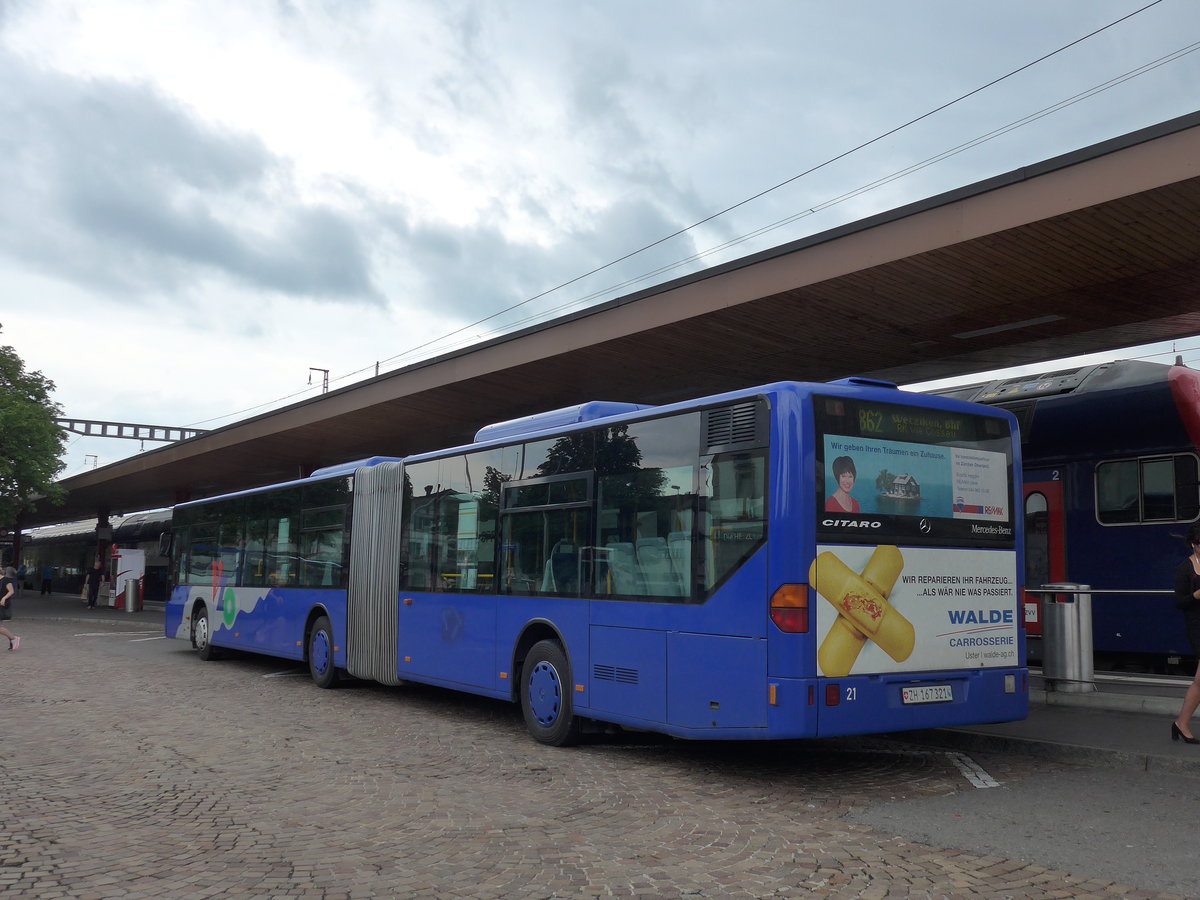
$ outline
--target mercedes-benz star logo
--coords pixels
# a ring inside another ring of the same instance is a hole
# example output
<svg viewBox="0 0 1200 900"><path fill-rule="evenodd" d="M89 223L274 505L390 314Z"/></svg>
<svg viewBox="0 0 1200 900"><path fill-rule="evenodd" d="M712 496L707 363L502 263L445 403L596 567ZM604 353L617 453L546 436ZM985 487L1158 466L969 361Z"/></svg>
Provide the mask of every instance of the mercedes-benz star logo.
<svg viewBox="0 0 1200 900"><path fill-rule="evenodd" d="M919 525L919 529L921 533L926 534L930 533L932 529L930 521L926 518L921 518Z"/></svg>

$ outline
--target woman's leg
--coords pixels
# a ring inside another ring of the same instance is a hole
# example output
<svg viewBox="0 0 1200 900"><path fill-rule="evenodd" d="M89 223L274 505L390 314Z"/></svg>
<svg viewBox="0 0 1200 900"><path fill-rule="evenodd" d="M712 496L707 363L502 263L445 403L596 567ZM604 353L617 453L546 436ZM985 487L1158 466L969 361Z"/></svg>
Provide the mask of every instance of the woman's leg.
<svg viewBox="0 0 1200 900"><path fill-rule="evenodd" d="M1185 736L1192 737L1188 724L1190 719L1200 705L1200 664L1198 664L1196 673L1186 692L1180 714L1174 723Z"/></svg>

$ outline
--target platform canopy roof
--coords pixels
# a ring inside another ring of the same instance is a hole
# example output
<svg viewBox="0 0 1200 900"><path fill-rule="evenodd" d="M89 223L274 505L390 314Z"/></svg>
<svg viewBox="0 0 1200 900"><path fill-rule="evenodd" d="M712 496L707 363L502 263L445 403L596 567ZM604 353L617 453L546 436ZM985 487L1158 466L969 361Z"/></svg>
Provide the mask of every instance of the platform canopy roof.
<svg viewBox="0 0 1200 900"><path fill-rule="evenodd" d="M26 526L93 517L98 511L131 512L304 475L316 467L377 455L399 455L468 443L483 424L597 399L657 404L777 380L827 380L858 374L909 383L1200 334L1200 116L1198 112L595 306L66 479L69 498L60 508L43 503L22 522Z"/></svg>

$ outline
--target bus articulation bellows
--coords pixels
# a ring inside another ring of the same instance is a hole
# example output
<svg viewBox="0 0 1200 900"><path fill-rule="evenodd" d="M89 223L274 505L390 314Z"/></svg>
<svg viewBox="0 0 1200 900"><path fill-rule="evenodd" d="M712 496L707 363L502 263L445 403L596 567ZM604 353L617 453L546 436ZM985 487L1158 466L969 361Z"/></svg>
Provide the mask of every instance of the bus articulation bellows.
<svg viewBox="0 0 1200 900"><path fill-rule="evenodd" d="M1013 513L1020 492L1015 420L1005 411L899 390L887 383L849 379L828 384L780 383L659 407L597 402L484 427L471 445L403 458L379 457L320 470L305 479L178 505L173 512L173 580L165 633L190 642L204 660L227 648L305 661L316 684L329 688L346 676L391 684L419 682L517 702L531 735L545 744L568 745L586 728L617 726L701 739L774 739L834 736L1019 719L1027 714L1028 682L1020 607L1021 519Z"/></svg>

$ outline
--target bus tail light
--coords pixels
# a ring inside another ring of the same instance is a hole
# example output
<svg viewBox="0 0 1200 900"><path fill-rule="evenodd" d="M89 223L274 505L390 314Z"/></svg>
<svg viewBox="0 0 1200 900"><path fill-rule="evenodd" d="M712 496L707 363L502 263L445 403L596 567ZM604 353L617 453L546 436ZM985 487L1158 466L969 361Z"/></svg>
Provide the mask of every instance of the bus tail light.
<svg viewBox="0 0 1200 900"><path fill-rule="evenodd" d="M779 587L772 596L770 614L772 620L779 629L786 633L807 633L809 629L809 596L807 586L802 584L786 584Z"/></svg>

